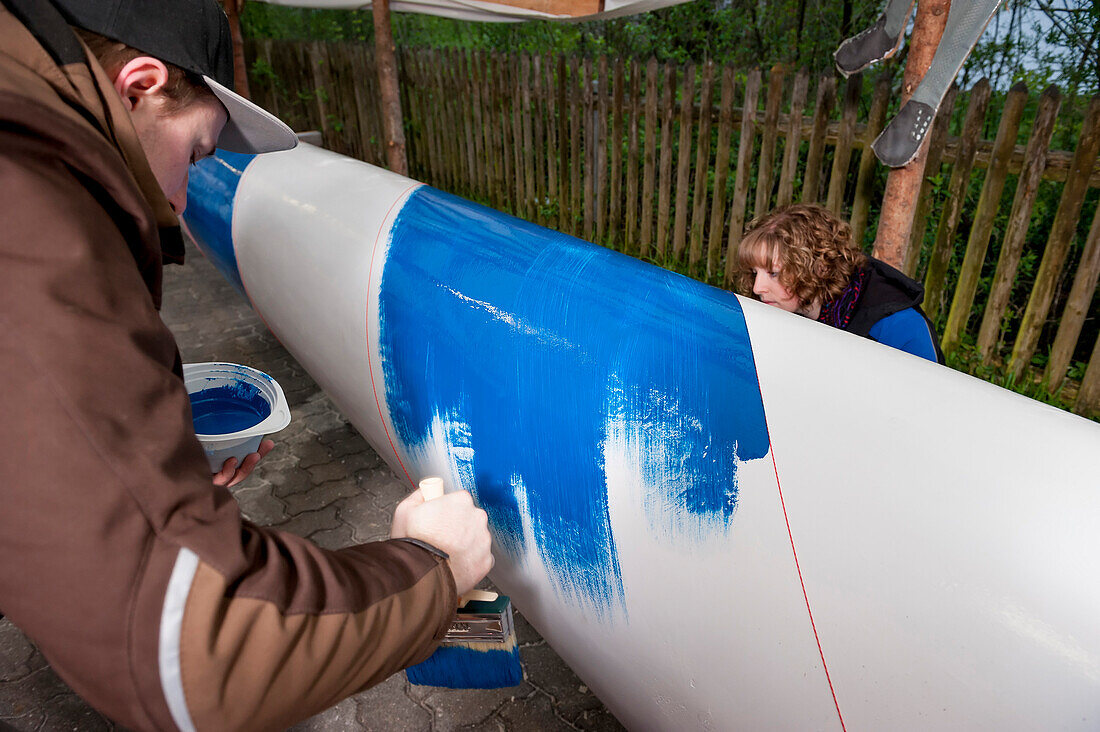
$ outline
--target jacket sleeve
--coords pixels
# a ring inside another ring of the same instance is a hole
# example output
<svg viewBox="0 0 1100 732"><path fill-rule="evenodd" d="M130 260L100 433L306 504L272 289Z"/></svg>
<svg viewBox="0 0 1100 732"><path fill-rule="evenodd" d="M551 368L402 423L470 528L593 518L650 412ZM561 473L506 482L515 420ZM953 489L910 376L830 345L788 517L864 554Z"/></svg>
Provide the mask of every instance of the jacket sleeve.
<svg viewBox="0 0 1100 732"><path fill-rule="evenodd" d="M906 308L880 320L871 327L869 335L873 340L934 362L939 362L938 351L934 333L932 332L926 319L914 308Z"/></svg>
<svg viewBox="0 0 1100 732"><path fill-rule="evenodd" d="M428 656L452 619L456 602L454 581L444 556L409 541L388 541L327 552L303 539L243 522L232 495L214 485L192 427L188 397L176 370L178 354L141 272L156 252L156 233L140 226L153 218L130 180L96 183L44 149L26 149L19 137L0 131L0 357L0 603L1 610L36 641L56 671L92 705L132 729L281 729Z"/></svg>

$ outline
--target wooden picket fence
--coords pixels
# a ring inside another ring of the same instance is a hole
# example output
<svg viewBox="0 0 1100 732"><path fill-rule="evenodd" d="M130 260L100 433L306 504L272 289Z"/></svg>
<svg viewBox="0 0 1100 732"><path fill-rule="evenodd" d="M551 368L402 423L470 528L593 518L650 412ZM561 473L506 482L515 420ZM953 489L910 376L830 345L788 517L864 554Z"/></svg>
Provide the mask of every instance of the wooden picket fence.
<svg viewBox="0 0 1100 732"><path fill-rule="evenodd" d="M800 201L821 203L848 220L860 242L877 216L876 175L880 191L883 171L868 147L896 107L889 76L816 79L784 68L738 70L706 64L680 66L650 62L408 49L400 55L402 97L411 176L438 187L721 286L730 286L745 223L777 206ZM1100 338L1095 343L1081 382L1066 380L1087 319L1096 317L1095 295L1100 274L1100 205L1096 209L1075 272L1065 266L1091 188L1100 187L1100 97L1090 100L1075 151L1049 150L1062 96L1053 86L1041 93L1026 145L1017 145L1029 91L1020 83L1007 94L994 140L982 139L992 90L984 79L964 93L951 89L933 126L926 180L918 202L906 272L924 274L927 313L943 322L942 342L948 352L970 342L980 362L1001 364L1013 378L1040 380L1049 390L1078 389L1072 408L1080 413L1100 413ZM321 129L327 148L384 166L379 97L371 48L361 44L261 40L247 43L254 97L297 129ZM1061 198L1023 314L1010 306L1041 182L1061 183ZM1001 242L989 296L977 303L982 270L995 233ZM1053 338L1044 370L1029 368L1045 327ZM1004 230L994 232L1004 190L1015 189ZM967 189L985 171L977 204L968 212ZM964 218L972 221L964 246L957 229ZM953 113L962 120L957 136L949 133ZM947 180L942 206L932 191ZM934 245L922 247L929 227L935 227Z"/></svg>

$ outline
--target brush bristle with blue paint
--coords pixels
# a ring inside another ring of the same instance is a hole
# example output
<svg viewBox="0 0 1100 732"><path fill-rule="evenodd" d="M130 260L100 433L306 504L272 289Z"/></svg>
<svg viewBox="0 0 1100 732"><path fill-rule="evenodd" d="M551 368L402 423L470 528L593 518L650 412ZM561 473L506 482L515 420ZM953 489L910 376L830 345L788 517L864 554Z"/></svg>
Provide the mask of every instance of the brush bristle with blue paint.
<svg viewBox="0 0 1100 732"><path fill-rule="evenodd" d="M441 644L430 658L405 670L411 684L460 689L489 689L516 686L522 682L523 675L509 597L492 592L474 590L463 596L455 620L449 628ZM420 482L420 489L426 501L443 495L443 483L441 478L426 478Z"/></svg>
<svg viewBox="0 0 1100 732"><path fill-rule="evenodd" d="M478 596L486 599L470 599L467 595L441 645L426 661L406 669L407 678L411 684L461 689L488 689L515 686L522 682L523 674L513 622L511 604L508 597L494 593L483 593Z"/></svg>

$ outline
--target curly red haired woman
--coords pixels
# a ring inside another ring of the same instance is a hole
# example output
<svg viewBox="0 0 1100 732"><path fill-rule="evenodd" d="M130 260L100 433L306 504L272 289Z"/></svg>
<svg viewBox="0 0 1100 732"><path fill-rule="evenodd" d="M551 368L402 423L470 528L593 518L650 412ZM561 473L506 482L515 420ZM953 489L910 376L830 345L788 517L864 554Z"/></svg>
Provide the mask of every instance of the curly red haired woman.
<svg viewBox="0 0 1100 732"><path fill-rule="evenodd" d="M776 210L750 223L738 251L739 291L746 296L751 295L765 303L860 335L941 364L943 359L933 327L919 307L924 294L922 286L892 267L863 253L853 240L850 227L826 209L816 205L798 204Z"/></svg>

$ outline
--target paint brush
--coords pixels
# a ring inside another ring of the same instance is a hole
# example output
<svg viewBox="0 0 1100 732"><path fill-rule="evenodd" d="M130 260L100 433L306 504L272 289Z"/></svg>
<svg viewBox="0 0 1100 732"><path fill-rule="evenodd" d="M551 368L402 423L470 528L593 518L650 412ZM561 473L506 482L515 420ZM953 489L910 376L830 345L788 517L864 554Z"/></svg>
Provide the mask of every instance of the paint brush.
<svg viewBox="0 0 1100 732"><path fill-rule="evenodd" d="M461 689L487 689L514 686L522 682L523 674L514 627L511 604L507 596L483 590L472 590L461 597L457 613L442 642L433 655L423 662L406 669L407 678L411 684ZM442 496L444 491L442 478L432 477L421 481L419 487L426 501Z"/></svg>

